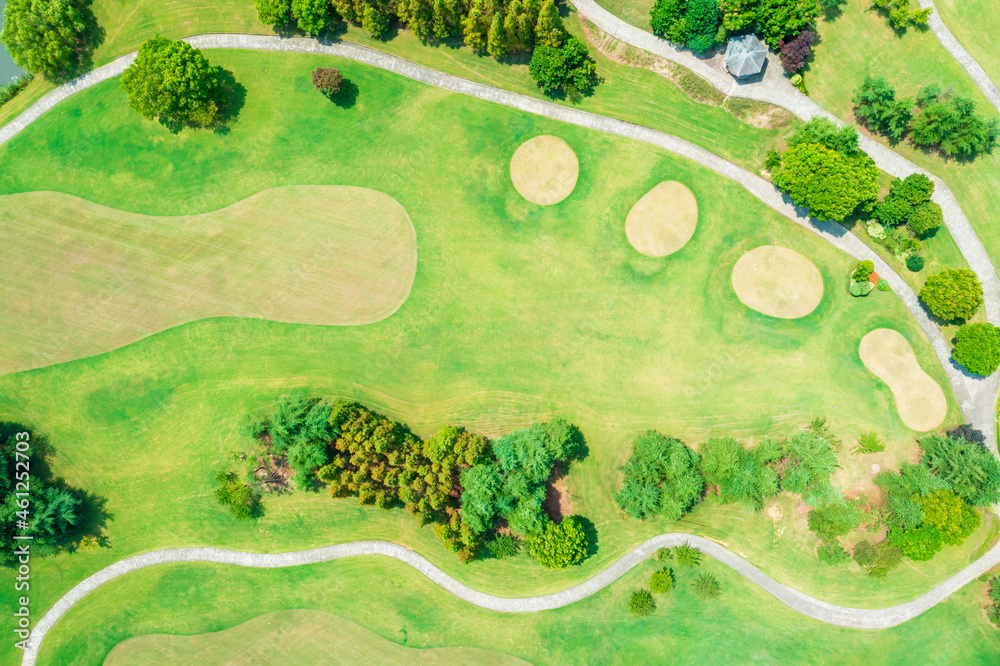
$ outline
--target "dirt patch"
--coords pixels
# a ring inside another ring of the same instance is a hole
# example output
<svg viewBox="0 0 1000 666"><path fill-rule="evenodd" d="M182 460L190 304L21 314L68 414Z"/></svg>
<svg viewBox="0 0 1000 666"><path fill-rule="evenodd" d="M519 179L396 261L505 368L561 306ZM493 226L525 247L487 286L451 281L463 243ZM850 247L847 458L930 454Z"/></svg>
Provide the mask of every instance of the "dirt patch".
<svg viewBox="0 0 1000 666"><path fill-rule="evenodd" d="M947 413L947 403L943 390L920 366L910 344L897 330L883 328L874 330L864 336L859 346L860 357L866 367L889 387L892 392L899 415L905 425L913 430L923 432L933 430L942 423Z"/></svg>
<svg viewBox="0 0 1000 666"><path fill-rule="evenodd" d="M626 219L626 234L630 243L637 251L648 256L657 257L667 256L681 249L692 237L697 226L698 214L697 202L692 192L684 185L675 181L667 181L658 184L632 207Z"/></svg>
<svg viewBox="0 0 1000 666"><path fill-rule="evenodd" d="M292 473L286 457L272 454L257 455L257 467L253 470L253 474L260 484L260 488L266 492L277 491L287 489Z"/></svg>
<svg viewBox="0 0 1000 666"><path fill-rule="evenodd" d="M556 523L561 523L562 519L573 514L574 510L568 488L564 478L560 477L558 478L552 478L546 485L546 495L543 507L550 520Z"/></svg>
<svg viewBox="0 0 1000 666"><path fill-rule="evenodd" d="M570 146L560 138L549 135L542 135L530 139L519 146L513 156L510 166L510 175L516 189L526 200L539 205L553 205L565 199L574 190L579 174L579 165L576 155Z"/></svg>
<svg viewBox="0 0 1000 666"><path fill-rule="evenodd" d="M771 317L789 319L803 317L815 310L823 296L824 287L822 277L815 265L804 256L790 249L778 246L762 246L744 254L737 262L732 271L732 285L741 302L753 309Z"/></svg>

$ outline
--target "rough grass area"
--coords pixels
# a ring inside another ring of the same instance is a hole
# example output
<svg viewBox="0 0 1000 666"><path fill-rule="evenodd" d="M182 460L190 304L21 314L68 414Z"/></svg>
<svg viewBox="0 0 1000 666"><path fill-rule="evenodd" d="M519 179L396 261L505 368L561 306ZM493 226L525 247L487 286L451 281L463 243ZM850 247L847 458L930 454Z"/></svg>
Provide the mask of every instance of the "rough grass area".
<svg viewBox="0 0 1000 666"><path fill-rule="evenodd" d="M561 609L527 615L492 613L462 602L401 563L383 558L353 558L322 564L271 570L254 570L206 564L170 565L134 572L105 585L72 609L44 641L38 663L96 665L121 641L146 634L198 634L221 631L271 611L310 608L358 624L379 637L373 644L381 651L388 642L407 648L475 648L518 657L533 664L734 663L858 664L861 654L864 662L908 666L916 653L930 656L933 664L992 664L1000 647L1000 635L979 610L985 600L981 583L973 583L919 617L893 629L881 631L850 630L808 619L789 609L728 568L710 559L694 570L676 570L676 589L657 597L657 612L646 618L636 618L627 611L628 598L661 565L650 560L593 597ZM723 592L719 599L703 601L693 595L691 584L697 575L709 572L719 580ZM334 644L318 654L322 663L337 657ZM253 599L253 604L233 603L234 599Z"/></svg>
<svg viewBox="0 0 1000 666"><path fill-rule="evenodd" d="M946 400L942 389L921 367L906 339L893 329L878 329L867 334L861 341L859 352L862 360L871 371L889 386L893 393L899 415L908 426L918 431L930 431L939 426L945 417L947 410Z"/></svg>
<svg viewBox="0 0 1000 666"><path fill-rule="evenodd" d="M1000 4L993 0L935 0L934 5L941 18L950 31L987 73L994 82L1000 84L1000 54Z"/></svg>
<svg viewBox="0 0 1000 666"><path fill-rule="evenodd" d="M393 314L409 295L417 264L415 231L405 210L389 196L363 188L297 186L271 189L215 212L182 217L150 217L100 206L78 198L52 192L13 194L0 198L5 223L0 230L0 261L8 274L1 288L7 323L0 331L0 372L9 373L106 352L180 323L217 316L237 316L322 325L360 325L374 322Z"/></svg>
<svg viewBox="0 0 1000 666"><path fill-rule="evenodd" d="M388 666L404 666L417 663L435 665L474 666L488 663L509 666L528 663L509 655L475 648L452 647L408 648L334 614L307 610L292 609L272 612L255 618L227 630L190 636L159 634L138 636L116 646L103 662L105 666L129 666L135 664L227 664L246 666L267 666L279 659L284 663L301 664L329 664L346 666L364 663Z"/></svg>

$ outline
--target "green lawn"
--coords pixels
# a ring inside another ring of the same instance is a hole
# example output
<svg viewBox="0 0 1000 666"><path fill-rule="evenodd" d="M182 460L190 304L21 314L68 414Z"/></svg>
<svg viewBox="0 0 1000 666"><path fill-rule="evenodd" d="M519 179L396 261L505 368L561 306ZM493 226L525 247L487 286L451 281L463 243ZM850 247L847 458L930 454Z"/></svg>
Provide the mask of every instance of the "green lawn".
<svg viewBox="0 0 1000 666"><path fill-rule="evenodd" d="M896 327L911 341L923 367L945 387L943 372L907 310L891 293L853 300L842 287L853 260L755 201L744 189L696 165L641 143L583 130L434 89L368 67L315 55L218 51L214 59L232 70L250 92L239 121L227 136L187 131L174 135L128 110L114 80L77 95L1 149L0 193L54 189L119 209L159 215L212 211L268 187L299 183L360 185L387 193L407 208L418 234L418 270L411 296L394 316L363 327L313 327L245 319L209 319L175 328L102 356L0 378L0 414L36 425L56 446L55 473L108 499L110 548L32 562L40 584L32 600L38 613L86 575L133 553L173 546L201 544L274 552L366 538L383 538L410 545L453 574L484 590L517 595L560 589L592 575L643 539L662 531L685 529L725 541L783 581L831 601L876 606L913 598L966 564L977 538L925 565L905 568L883 583L818 564L794 502L786 504L790 528L776 541L772 519L731 507L703 506L681 525L621 520L610 501L632 436L651 427L698 442L711 435L780 435L822 413L846 440L874 426L893 443L896 460L912 455L912 437L896 416L889 390L864 369L856 352L860 338L875 327ZM402 511L384 512L306 492L268 500L268 515L257 524L238 524L211 500L213 474L242 442L236 434L237 418L294 388L318 395L355 397L428 434L443 423L461 423L492 436L539 418L560 415L581 425L591 453L568 477L574 507L598 526L599 553L580 566L564 572L545 572L529 561L462 565ZM741 306L730 286L730 270L744 251L765 244L781 244L814 259L827 288L817 312L799 321L772 320ZM662 179L686 184L700 202L699 228L684 250L666 259L643 258L629 247L622 227L631 205ZM509 158L524 138L555 133L572 145L580 160L580 182L566 202L544 209L528 204L511 188ZM341 109L310 89L309 73L315 65L336 63L360 89L356 107ZM949 423L960 418L951 399Z"/></svg>
<svg viewBox="0 0 1000 666"><path fill-rule="evenodd" d="M997 29L1000 24L1000 5L994 0L934 0L936 9L948 29L988 74L995 84L1000 82L1000 34Z"/></svg>
<svg viewBox="0 0 1000 666"><path fill-rule="evenodd" d="M409 648L475 647L513 655L535 664L735 663L858 664L912 664L916 654L924 664L994 664L1000 645L1000 633L984 618L985 585L975 582L911 622L885 631L860 631L831 626L799 615L726 567L709 560L694 571L676 569L678 588L656 598L660 608L648 618L638 619L627 613L626 602L632 590L647 583L655 563L647 562L595 596L565 608L527 615L487 612L459 600L397 561L379 558L360 558L275 570L253 570L209 564L165 565L132 573L102 587L71 610L43 642L39 664L99 664L117 643L135 636L166 633L188 635L220 631L271 611L304 608L327 612L361 625L384 639ZM712 601L698 600L689 590L696 573L711 572L720 580L724 596ZM235 600L254 599L252 606Z"/></svg>

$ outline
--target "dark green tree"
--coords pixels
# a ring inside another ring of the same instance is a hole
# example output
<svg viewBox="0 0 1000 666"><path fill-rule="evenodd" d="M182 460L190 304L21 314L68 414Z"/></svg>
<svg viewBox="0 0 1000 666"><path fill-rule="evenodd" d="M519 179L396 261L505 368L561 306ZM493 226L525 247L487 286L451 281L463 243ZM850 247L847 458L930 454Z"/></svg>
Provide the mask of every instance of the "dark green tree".
<svg viewBox="0 0 1000 666"><path fill-rule="evenodd" d="M577 99L592 90L596 82L596 63L591 59L585 46L573 37L569 35L559 47L553 47L543 44L536 45L529 66L529 73L540 88L548 94L561 92L571 99Z"/></svg>
<svg viewBox="0 0 1000 666"><path fill-rule="evenodd" d="M862 84L856 91L854 99L855 115L864 126L873 131L887 135L894 141L899 141L909 126L915 102L912 98L897 99L895 90L884 77L874 77L867 74Z"/></svg>
<svg viewBox="0 0 1000 666"><path fill-rule="evenodd" d="M704 482L697 468L698 456L676 439L669 439L653 431L646 431L633 442L631 456L622 469L624 473L624 484L615 499L620 509L633 518L643 519L651 515L662 515L672 521L678 520L693 507L700 497Z"/></svg>
<svg viewBox="0 0 1000 666"><path fill-rule="evenodd" d="M959 438L936 435L922 438L918 442L922 451L920 466L951 487L960 497L973 506L991 506L1000 502L1000 463L984 446Z"/></svg>
<svg viewBox="0 0 1000 666"><path fill-rule="evenodd" d="M699 468L706 482L716 486L720 501L724 503L741 503L753 512L762 509L764 498L778 494L779 474L762 462L757 450L749 451L733 438L709 439L700 449L701 457Z"/></svg>
<svg viewBox="0 0 1000 666"><path fill-rule="evenodd" d="M238 520L242 520L260 517L263 513L261 501L261 493L258 489L240 480L235 472L219 472L216 477L218 484L214 494L219 504L229 508L231 514Z"/></svg>
<svg viewBox="0 0 1000 666"><path fill-rule="evenodd" d="M292 22L292 15L291 0L255 0L255 5L260 23L268 25L283 25Z"/></svg>
<svg viewBox="0 0 1000 666"><path fill-rule="evenodd" d="M80 0L9 0L3 12L4 22L0 40L17 65L28 72L45 75L51 78L62 78L77 65L78 51L85 46L85 31L87 27Z"/></svg>
<svg viewBox="0 0 1000 666"><path fill-rule="evenodd" d="M1000 122L994 118L988 118L976 112L975 102L970 98L956 94L941 94L939 87L922 90L918 98L921 112L915 116L911 124L910 138L917 146L938 147L945 155L973 156L979 153L991 153L1000 134Z"/></svg>

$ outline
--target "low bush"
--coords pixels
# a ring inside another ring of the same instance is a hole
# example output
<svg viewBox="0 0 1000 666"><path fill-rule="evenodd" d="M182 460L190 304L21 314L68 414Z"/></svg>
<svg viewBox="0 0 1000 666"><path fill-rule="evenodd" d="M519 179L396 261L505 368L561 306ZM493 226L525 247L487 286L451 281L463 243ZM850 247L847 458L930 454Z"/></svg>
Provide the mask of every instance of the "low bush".
<svg viewBox="0 0 1000 666"><path fill-rule="evenodd" d="M840 565L848 563L851 557L843 548L837 540L820 546L817 550L818 559L822 562L829 565Z"/></svg>
<svg viewBox="0 0 1000 666"><path fill-rule="evenodd" d="M853 453L873 453L885 451L885 443L873 430L860 435L856 444L851 451Z"/></svg>
<svg viewBox="0 0 1000 666"><path fill-rule="evenodd" d="M1000 329L989 323L963 324L955 336L955 346L952 352L953 359L971 372L984 376L989 376L1000 367Z"/></svg>
<svg viewBox="0 0 1000 666"><path fill-rule="evenodd" d="M678 565L682 567L694 567L699 565L703 556L701 552L698 548L692 546L685 542L675 548L674 551Z"/></svg>
<svg viewBox="0 0 1000 666"><path fill-rule="evenodd" d="M911 254L906 257L905 264L907 268L912 272L919 272L924 268L925 262L924 258L918 254Z"/></svg>
<svg viewBox="0 0 1000 666"><path fill-rule="evenodd" d="M874 263L870 260L864 260L855 268L851 275L852 281L856 282L867 281L870 275L874 272L875 268Z"/></svg>
<svg viewBox="0 0 1000 666"><path fill-rule="evenodd" d="M670 548L658 548L654 554L653 559L659 562L669 561L673 559L673 554Z"/></svg>
<svg viewBox="0 0 1000 666"><path fill-rule="evenodd" d="M652 614L656 609L656 604L651 592L648 589L642 588L633 592L629 599L629 611L634 615L638 617L646 617Z"/></svg>
<svg viewBox="0 0 1000 666"><path fill-rule="evenodd" d="M866 540L857 543L854 549L853 556L854 561L861 567L869 567L875 564L878 554L877 546Z"/></svg>
<svg viewBox="0 0 1000 666"><path fill-rule="evenodd" d="M863 297L869 295L875 287L868 281L866 280L859 282L853 282L850 287L850 292L853 297Z"/></svg>
<svg viewBox="0 0 1000 666"><path fill-rule="evenodd" d="M698 576L693 583L693 590L695 595L701 599L708 600L718 598L722 592L720 583L714 575L710 573L706 573Z"/></svg>
<svg viewBox="0 0 1000 666"><path fill-rule="evenodd" d="M515 556L518 552L520 548L520 541L509 534L499 534L487 543L486 547L489 553L496 559L503 559Z"/></svg>
<svg viewBox="0 0 1000 666"><path fill-rule="evenodd" d="M543 531L528 537L528 553L540 561L543 567L561 569L577 563L587 556L588 541L583 525L577 517L572 516L566 518L559 524L549 523Z"/></svg>
<svg viewBox="0 0 1000 666"><path fill-rule="evenodd" d="M886 279L880 279L877 284L877 289L884 292L886 291L890 291L891 287Z"/></svg>
<svg viewBox="0 0 1000 666"><path fill-rule="evenodd" d="M908 224L912 232L920 237L926 237L932 235L943 223L943 211L940 205L932 201L927 201L914 207L908 218Z"/></svg>
<svg viewBox="0 0 1000 666"><path fill-rule="evenodd" d="M674 578L671 569L664 567L651 575L649 586L650 591L655 594L662 594L667 592L674 587Z"/></svg>

